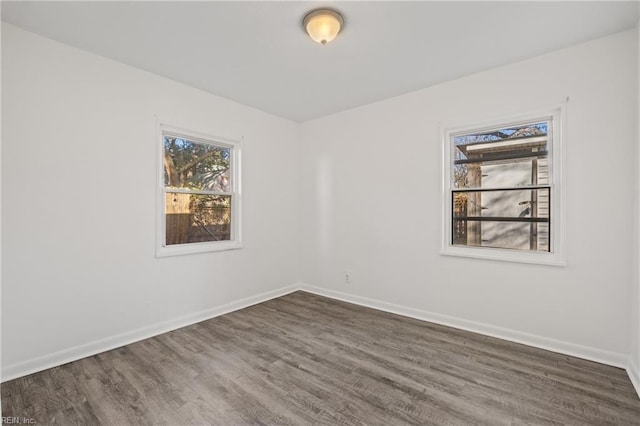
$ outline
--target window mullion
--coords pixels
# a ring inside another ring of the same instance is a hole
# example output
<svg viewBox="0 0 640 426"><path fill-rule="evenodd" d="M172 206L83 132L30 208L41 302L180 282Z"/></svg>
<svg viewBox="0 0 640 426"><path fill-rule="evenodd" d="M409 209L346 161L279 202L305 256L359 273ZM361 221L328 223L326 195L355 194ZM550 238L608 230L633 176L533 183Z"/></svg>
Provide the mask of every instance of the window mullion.
<svg viewBox="0 0 640 426"><path fill-rule="evenodd" d="M206 195L212 195L231 196L235 193L231 192L212 191L202 190L193 190L189 189L171 188L164 188L165 193L181 193L185 194Z"/></svg>
<svg viewBox="0 0 640 426"><path fill-rule="evenodd" d="M475 187L461 188L454 188L450 190L454 193L467 192L480 192L503 191L511 191L530 190L547 189L551 189L551 185L546 184L542 185L515 186L496 187L486 188Z"/></svg>

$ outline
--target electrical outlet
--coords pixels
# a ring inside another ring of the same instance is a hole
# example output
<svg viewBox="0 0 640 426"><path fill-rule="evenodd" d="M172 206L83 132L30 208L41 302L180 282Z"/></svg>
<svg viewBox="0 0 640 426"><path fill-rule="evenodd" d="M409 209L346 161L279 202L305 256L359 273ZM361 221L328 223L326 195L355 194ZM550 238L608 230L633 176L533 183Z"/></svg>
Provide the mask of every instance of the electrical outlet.
<svg viewBox="0 0 640 426"><path fill-rule="evenodd" d="M344 273L344 283L348 284L352 283L353 277L353 272L350 270L345 270Z"/></svg>

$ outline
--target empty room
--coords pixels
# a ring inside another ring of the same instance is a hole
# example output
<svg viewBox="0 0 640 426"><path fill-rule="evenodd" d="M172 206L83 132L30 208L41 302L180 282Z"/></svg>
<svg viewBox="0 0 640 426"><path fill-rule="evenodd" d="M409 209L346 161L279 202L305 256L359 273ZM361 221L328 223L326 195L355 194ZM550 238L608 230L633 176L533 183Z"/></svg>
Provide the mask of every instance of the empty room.
<svg viewBox="0 0 640 426"><path fill-rule="evenodd" d="M1 1L1 424L120 425L478 425L640 425L640 3L635 1L367 2Z"/></svg>

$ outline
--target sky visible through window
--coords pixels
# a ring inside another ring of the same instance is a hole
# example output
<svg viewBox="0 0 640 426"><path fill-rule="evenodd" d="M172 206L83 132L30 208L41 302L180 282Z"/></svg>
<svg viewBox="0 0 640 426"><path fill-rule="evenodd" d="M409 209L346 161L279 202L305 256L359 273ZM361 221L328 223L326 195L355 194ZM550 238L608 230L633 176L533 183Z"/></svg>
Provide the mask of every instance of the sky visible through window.
<svg viewBox="0 0 640 426"><path fill-rule="evenodd" d="M518 126L486 131L469 133L462 135L454 136L453 141L456 146L486 142L493 142L512 138L532 136L542 136L547 134L548 130L548 122L540 122Z"/></svg>

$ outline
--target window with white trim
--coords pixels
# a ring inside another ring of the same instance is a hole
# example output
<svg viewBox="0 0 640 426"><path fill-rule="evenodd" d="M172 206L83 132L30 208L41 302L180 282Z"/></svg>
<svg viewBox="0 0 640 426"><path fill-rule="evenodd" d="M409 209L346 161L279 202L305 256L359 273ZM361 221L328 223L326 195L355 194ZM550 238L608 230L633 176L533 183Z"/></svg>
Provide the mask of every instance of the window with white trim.
<svg viewBox="0 0 640 426"><path fill-rule="evenodd" d="M239 150L237 142L160 125L160 166L158 206L158 237L157 256L165 256L240 248Z"/></svg>
<svg viewBox="0 0 640 426"><path fill-rule="evenodd" d="M559 190L560 165L558 148L560 141L560 110L549 115L485 126L454 129L445 132L445 200L443 232L443 254L540 263L562 264L560 231Z"/></svg>

